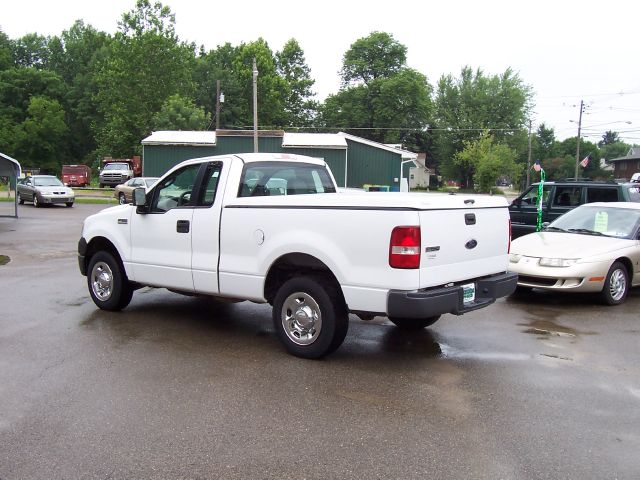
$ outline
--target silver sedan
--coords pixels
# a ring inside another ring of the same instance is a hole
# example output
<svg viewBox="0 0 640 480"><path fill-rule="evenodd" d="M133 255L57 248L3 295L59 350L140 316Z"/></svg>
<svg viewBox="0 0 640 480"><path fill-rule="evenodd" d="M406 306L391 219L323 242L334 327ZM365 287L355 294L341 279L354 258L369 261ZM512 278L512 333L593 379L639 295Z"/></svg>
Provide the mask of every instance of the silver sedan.
<svg viewBox="0 0 640 480"><path fill-rule="evenodd" d="M20 180L17 184L17 190L18 200L21 205L25 202L32 202L35 207L53 204L66 204L67 207L72 207L75 200L75 196L74 192L71 188L64 185L58 177L47 175L32 175Z"/></svg>

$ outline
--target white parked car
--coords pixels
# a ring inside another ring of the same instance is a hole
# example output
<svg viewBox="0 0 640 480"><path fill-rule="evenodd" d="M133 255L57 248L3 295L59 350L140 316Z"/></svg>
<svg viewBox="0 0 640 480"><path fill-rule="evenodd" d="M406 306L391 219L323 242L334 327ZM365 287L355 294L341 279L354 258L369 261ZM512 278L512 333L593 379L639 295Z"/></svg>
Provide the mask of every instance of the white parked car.
<svg viewBox="0 0 640 480"><path fill-rule="evenodd" d="M640 204L632 202L588 203L573 209L547 226L543 231L529 234L514 240L511 245L509 270L518 273L518 290L538 289L567 292L600 292L605 304L616 305L624 301L630 287L640 285Z"/></svg>

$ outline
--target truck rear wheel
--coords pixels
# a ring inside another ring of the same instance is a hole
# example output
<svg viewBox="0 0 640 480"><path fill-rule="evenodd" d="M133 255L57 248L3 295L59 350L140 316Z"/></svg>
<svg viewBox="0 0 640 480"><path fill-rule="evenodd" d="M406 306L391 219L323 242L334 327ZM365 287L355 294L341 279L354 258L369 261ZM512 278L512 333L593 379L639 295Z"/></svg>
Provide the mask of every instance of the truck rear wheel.
<svg viewBox="0 0 640 480"><path fill-rule="evenodd" d="M91 257L88 267L87 281L90 294L96 306L102 309L112 311L118 311L124 308L130 303L133 293L133 289L130 284L119 261L110 253L106 251L100 251Z"/></svg>
<svg viewBox="0 0 640 480"><path fill-rule="evenodd" d="M412 318L392 317L388 317L391 322L395 324L399 328L405 330L419 330L434 324L440 317L440 315L424 318Z"/></svg>
<svg viewBox="0 0 640 480"><path fill-rule="evenodd" d="M336 350L343 342L348 329L348 311L338 287L319 277L309 277L304 276L291 278L282 285L276 294L273 305L273 318L274 326L279 338L289 353L300 357L312 359L320 358Z"/></svg>

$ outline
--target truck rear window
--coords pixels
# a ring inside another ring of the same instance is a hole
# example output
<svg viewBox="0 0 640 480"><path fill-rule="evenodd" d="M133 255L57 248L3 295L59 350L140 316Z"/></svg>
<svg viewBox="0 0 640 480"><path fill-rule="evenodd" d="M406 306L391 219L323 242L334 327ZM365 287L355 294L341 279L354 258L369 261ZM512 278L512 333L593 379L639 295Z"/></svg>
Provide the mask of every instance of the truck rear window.
<svg viewBox="0 0 640 480"><path fill-rule="evenodd" d="M256 162L245 165L238 193L238 197L287 195L306 194L336 193L335 186L325 167L320 165L276 162Z"/></svg>

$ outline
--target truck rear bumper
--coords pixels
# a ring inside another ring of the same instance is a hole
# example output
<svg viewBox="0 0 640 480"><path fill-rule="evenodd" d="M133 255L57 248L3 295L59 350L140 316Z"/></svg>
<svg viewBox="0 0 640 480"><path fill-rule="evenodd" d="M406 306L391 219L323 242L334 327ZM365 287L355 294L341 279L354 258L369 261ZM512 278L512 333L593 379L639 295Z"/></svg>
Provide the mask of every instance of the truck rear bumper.
<svg viewBox="0 0 640 480"><path fill-rule="evenodd" d="M479 279L464 284L475 283L475 300L465 302L463 289L462 285L415 291L407 291L391 290L388 295L387 302L387 314L391 317L414 318L425 318L448 313L459 315L488 306L498 298L506 296L514 292L517 285L517 273L507 272Z"/></svg>

